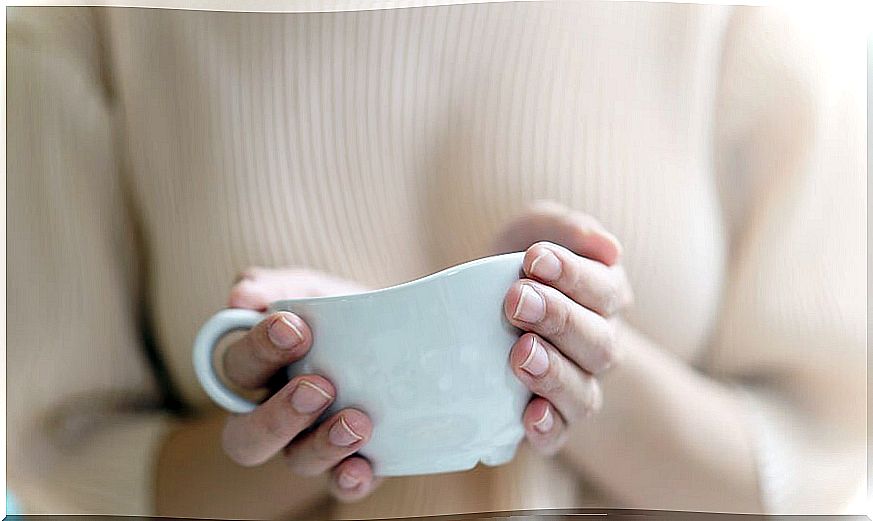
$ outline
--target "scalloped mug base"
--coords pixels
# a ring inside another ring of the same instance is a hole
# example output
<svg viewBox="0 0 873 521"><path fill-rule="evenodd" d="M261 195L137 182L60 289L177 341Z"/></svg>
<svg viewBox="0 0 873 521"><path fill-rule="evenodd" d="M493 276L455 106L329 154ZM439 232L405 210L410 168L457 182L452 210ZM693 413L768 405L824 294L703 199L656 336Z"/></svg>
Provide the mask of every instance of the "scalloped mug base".
<svg viewBox="0 0 873 521"><path fill-rule="evenodd" d="M480 463L487 466L496 467L510 462L514 457L520 443L495 447L489 452L483 455L481 451L470 452L457 455L438 457L414 466L408 461L394 465L390 464L377 465L374 471L376 475L383 477L398 477L448 473L468 471L474 468Z"/></svg>

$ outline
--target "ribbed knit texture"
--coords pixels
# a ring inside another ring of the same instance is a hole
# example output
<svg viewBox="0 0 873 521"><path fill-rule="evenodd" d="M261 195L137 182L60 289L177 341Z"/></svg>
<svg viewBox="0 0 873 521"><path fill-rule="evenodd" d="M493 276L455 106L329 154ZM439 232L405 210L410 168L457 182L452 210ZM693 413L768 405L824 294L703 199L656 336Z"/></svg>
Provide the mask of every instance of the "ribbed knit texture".
<svg viewBox="0 0 873 521"><path fill-rule="evenodd" d="M136 338L134 308L140 291L153 315L159 349L184 397L199 408L209 405L193 374L189 347L200 324L223 306L236 273L249 266L310 266L375 287L402 282L489 252L496 232L528 202L546 197L594 215L621 239L637 301L627 321L661 347L715 377L780 383L781 367L827 371L819 387L796 395L802 411L823 409L818 400L838 400L863 384L864 337L863 200L862 130L844 96L845 71L833 65L826 76L800 36L767 10L657 3L603 2L519 2L326 13L256 14L128 9L10 9L9 14L9 291L10 442L25 447L67 398L155 392ZM126 461L107 461L117 443L104 430L77 460L45 450L33 487L53 512L147 514L151 508L149 474L164 419L121 419L119 432L130 452ZM495 471L492 488L441 487L442 499L417 497L425 481L376 516L599 504L600 498L574 473L523 452L517 465L537 472ZM792 462L807 461L804 442L776 456L785 470L763 480L776 510L791 510L807 485ZM794 429L804 421L789 410L786 422L762 411L767 429ZM846 419L846 437L829 438L836 450L854 450L855 423ZM133 262L132 222L142 231L143 255ZM818 247L837 250L838 266L824 263ZM88 419L89 402L66 416ZM9 465L33 466L24 450ZM34 374L49 385L39 392L30 384ZM87 461L91 472L79 473L74 461ZM845 414L858 412L850 399Z"/></svg>

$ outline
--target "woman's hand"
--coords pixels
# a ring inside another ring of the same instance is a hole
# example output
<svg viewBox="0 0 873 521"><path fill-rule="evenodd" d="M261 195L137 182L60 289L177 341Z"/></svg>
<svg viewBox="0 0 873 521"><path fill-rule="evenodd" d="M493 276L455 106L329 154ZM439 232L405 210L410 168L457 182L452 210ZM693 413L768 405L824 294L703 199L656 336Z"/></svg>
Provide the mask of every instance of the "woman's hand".
<svg viewBox="0 0 873 521"><path fill-rule="evenodd" d="M229 416L223 434L223 447L229 457L243 466L258 466L280 452L292 471L303 476L313 476L327 472L331 473L331 491L339 500L350 501L359 499L370 493L377 485L369 461L354 454L370 439L373 424L363 411L349 408L339 411L318 425L313 424L335 399L336 390L330 381L318 374L296 376L249 414ZM264 387L271 378L285 366L302 358L311 347L312 332L304 321L293 313L282 311L269 316L228 347L223 360L223 368L228 379L242 388L253 389ZM271 302L288 298L360 292L364 289L352 283L317 272L303 269L275 270L252 268L242 274L230 293L229 306L264 311Z"/></svg>
<svg viewBox="0 0 873 521"><path fill-rule="evenodd" d="M617 356L613 335L613 317L632 302L632 293L624 272L619 263L621 248L617 240L593 218L553 203L537 203L505 229L497 243L500 251L527 250L523 262L524 277L507 292L504 304L505 314L512 324L527 332L511 347L510 360L514 373L536 395L527 406L523 416L527 439L536 449L545 454L554 454L566 441L567 426L598 411L603 401L598 377L616 362Z"/></svg>

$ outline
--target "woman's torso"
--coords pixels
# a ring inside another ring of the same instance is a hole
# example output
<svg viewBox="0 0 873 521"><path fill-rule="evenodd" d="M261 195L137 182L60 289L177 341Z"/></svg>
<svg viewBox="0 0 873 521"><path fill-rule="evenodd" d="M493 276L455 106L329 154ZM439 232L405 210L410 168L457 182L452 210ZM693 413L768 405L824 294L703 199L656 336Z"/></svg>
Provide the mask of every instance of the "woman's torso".
<svg viewBox="0 0 873 521"><path fill-rule="evenodd" d="M488 252L496 231L527 202L548 197L595 216L621 239L637 301L627 320L660 344L692 363L704 352L720 296L727 237L710 157L716 82L727 8L671 4L519 2L332 13L270 14L113 9L107 17L112 79L124 115L125 159L148 245L152 285L149 296L161 351L186 399L201 406L208 404L193 375L189 348L199 324L224 305L235 274L247 266L309 266L376 286L398 283ZM577 484L566 469L523 452L518 462L501 469L481 469L464 475L393 480L356 514L392 515L581 505L595 496L589 487ZM560 473L567 486L544 490L524 473Z"/></svg>

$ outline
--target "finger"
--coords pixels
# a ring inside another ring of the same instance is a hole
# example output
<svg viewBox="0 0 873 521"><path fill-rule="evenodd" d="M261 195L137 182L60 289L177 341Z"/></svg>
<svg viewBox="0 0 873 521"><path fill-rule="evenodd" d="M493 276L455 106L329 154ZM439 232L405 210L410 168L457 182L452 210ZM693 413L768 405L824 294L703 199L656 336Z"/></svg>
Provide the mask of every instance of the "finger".
<svg viewBox="0 0 873 521"><path fill-rule="evenodd" d="M534 397L527 406L523 415L523 421L526 437L533 448L542 455L554 455L564 444L568 437L566 425L560 414L556 412L548 401L539 397Z"/></svg>
<svg viewBox="0 0 873 521"><path fill-rule="evenodd" d="M249 267L238 274L229 293L228 307L252 309L262 311L266 309L270 303L283 298L277 291L277 284L270 284L271 275L275 270L258 267Z"/></svg>
<svg viewBox="0 0 873 521"><path fill-rule="evenodd" d="M315 270L299 268L274 269L249 267L238 275L229 295L228 306L263 311L273 302L286 299L358 293L367 289L359 285Z"/></svg>
<svg viewBox="0 0 873 521"><path fill-rule="evenodd" d="M612 324L596 313L576 303L556 289L529 279L523 279L511 285L504 302L504 311L509 321L520 329L537 333L557 347L560 351L583 369L594 374L601 373L612 365L615 355L615 345Z"/></svg>
<svg viewBox="0 0 873 521"><path fill-rule="evenodd" d="M602 405L602 394L599 383L596 378L582 370L548 342L531 333L526 333L516 342L510 352L510 361L513 371L531 392L546 399L554 405L563 417L571 424L585 417L590 416L599 411Z"/></svg>
<svg viewBox="0 0 873 521"><path fill-rule="evenodd" d="M588 308L603 316L610 316L629 305L632 299L632 293L624 270L621 265L608 266L600 262L577 255L563 247L552 243L541 242L529 247L523 261L523 267L525 274L557 289L579 304Z"/></svg>
<svg viewBox="0 0 873 521"><path fill-rule="evenodd" d="M272 375L285 366L303 357L309 350L312 338L311 331L303 320L293 313L282 311L269 316L228 347L223 356L223 370L230 381L244 388L252 389L262 387Z"/></svg>
<svg viewBox="0 0 873 521"><path fill-rule="evenodd" d="M368 442L372 433L372 424L369 418L361 411L354 409L344 409L322 423L313 431L293 441L285 450L286 461L295 473L304 476L313 476L321 474L335 466L341 461L355 452Z"/></svg>
<svg viewBox="0 0 873 521"><path fill-rule="evenodd" d="M223 444L225 452L235 461L244 466L253 466L262 464L274 455L305 429L309 427L332 402L335 395L335 389L329 381L315 374L296 377L251 413L243 415L232 415L227 421L223 434Z"/></svg>
<svg viewBox="0 0 873 521"><path fill-rule="evenodd" d="M333 495L342 502L349 502L361 499L369 494L380 484L382 480L374 477L371 465L367 460L359 456L353 456L344 460L333 470L330 488Z"/></svg>
<svg viewBox="0 0 873 521"><path fill-rule="evenodd" d="M502 238L497 242L531 245L539 241L547 241L562 245L579 255L610 265L616 264L622 253L621 244L615 236L606 230L604 226L591 216L580 212L574 211L560 204L549 201L540 201L529 205L527 210L518 220L507 227L505 234L513 234L512 241Z"/></svg>

